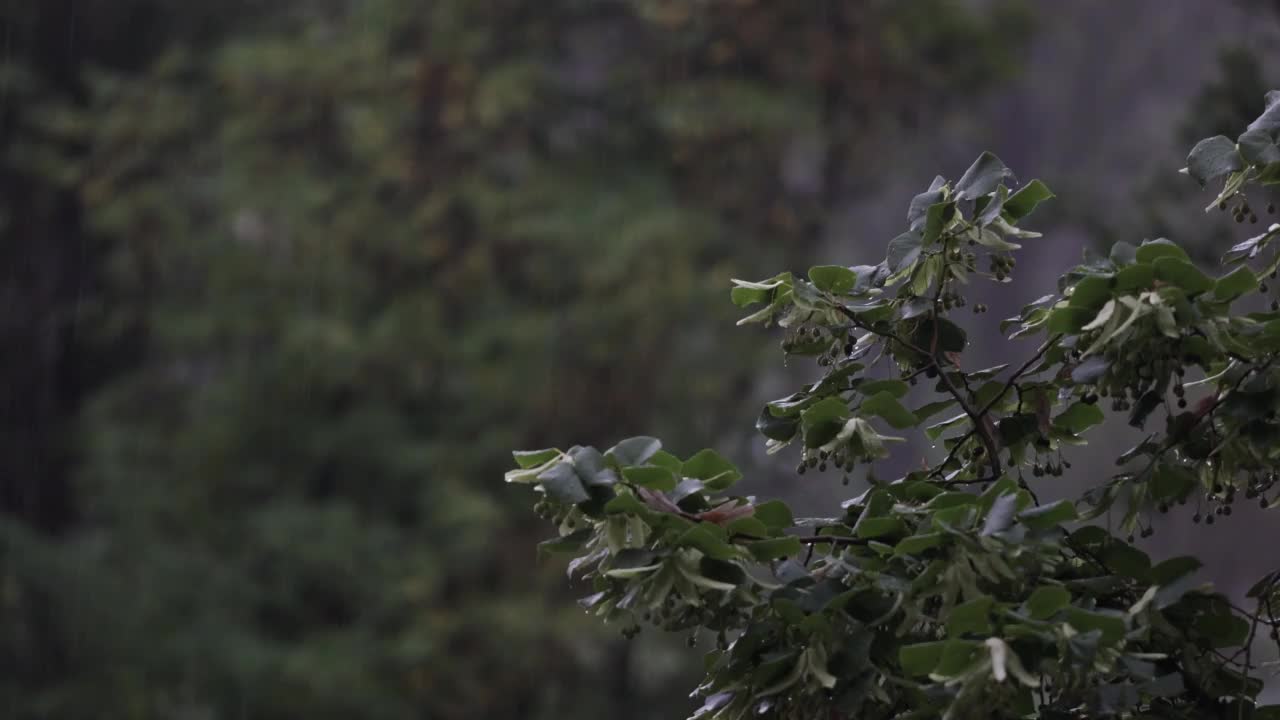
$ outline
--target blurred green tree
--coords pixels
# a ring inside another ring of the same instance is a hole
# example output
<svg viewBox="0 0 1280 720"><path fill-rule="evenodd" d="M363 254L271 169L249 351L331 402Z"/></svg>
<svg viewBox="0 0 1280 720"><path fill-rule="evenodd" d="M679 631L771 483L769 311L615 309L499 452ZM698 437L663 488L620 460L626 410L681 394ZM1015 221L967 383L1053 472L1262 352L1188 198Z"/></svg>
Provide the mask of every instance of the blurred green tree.
<svg viewBox="0 0 1280 720"><path fill-rule="evenodd" d="M568 436L597 440L646 427L689 438L716 427L752 373L750 360L727 372L723 360L755 352L705 308L732 274L757 275L819 240L832 209L860 180L850 171L875 152L874 133L1008 75L1027 17L1015 2L974 14L953 1L798 4L491 0L285 2L261 7L138 1L9 7L5 27L29 28L44 44L8 67L5 173L25 193L4 197L11 267L37 263L61 280L56 294L29 293L33 319L5 339L32 345L52 325L68 331L59 361L38 354L14 362L40 376L14 385L29 395L65 382L35 371L66 361L82 387L69 393L31 440L58 466L18 462L21 446L6 447L6 476L0 680L11 717L77 718L105 712L122 717L624 717L673 715L686 702L615 671L635 658L558 602L558 568L530 572L532 528L490 485L507 449ZM25 409L16 403L6 427L22 427Z"/></svg>

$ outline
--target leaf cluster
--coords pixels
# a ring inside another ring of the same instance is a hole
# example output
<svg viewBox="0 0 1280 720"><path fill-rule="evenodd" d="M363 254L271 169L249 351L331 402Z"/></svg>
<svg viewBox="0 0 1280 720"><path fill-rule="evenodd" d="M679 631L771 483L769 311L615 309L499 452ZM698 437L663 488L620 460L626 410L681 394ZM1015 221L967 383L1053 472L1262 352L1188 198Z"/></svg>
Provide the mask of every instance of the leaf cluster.
<svg viewBox="0 0 1280 720"><path fill-rule="evenodd" d="M889 482L875 482L828 517L796 519L784 504L730 493L741 473L713 450L678 459L652 438L633 438L603 452L587 447L520 453L507 481L531 485L542 495L536 509L560 529L542 549L575 555L568 571L593 583L583 606L635 634L643 623L715 637L698 690L706 702L694 717L1007 718L1278 717L1280 709L1255 704L1261 686L1251 648L1260 631L1275 635L1276 573L1263 577L1250 593L1255 610L1240 609L1197 579L1200 561L1186 556L1155 563L1133 544L1133 533L1151 534L1150 515L1193 500L1213 518L1228 515L1239 496L1270 506L1279 467L1280 307L1253 310L1250 299L1280 269L1280 255L1271 246L1280 224L1231 248L1218 271L1205 272L1169 239L1117 243L1105 258L1089 258L1063 275L1056 289L1000 324L1009 337L1039 340L1028 361L977 370L964 369L965 331L949 316L968 305L962 289L977 279L1008 282L1020 243L1039 236L1020 225L1052 192L1037 179L1022 185L996 156L986 152L955 182L939 177L909 204L906 231L889 241L884 259L873 265L813 267L804 278L785 272L762 281L735 280L730 299L750 312L739 323L780 327L785 354L816 359L821 377L762 408L756 423L770 453L797 451L796 473L831 471L844 475L887 456L908 430L940 443L946 456ZM1280 92L1272 92L1265 112L1235 141L1213 137L1192 149L1187 172L1202 183L1224 178L1218 201L1248 206L1248 192L1267 194L1280 180ZM1034 484L1071 470L1067 451L1109 420L1149 430L1147 438L1116 460L1121 469L1074 500L1040 503ZM1123 539L1092 520L1120 506Z"/></svg>

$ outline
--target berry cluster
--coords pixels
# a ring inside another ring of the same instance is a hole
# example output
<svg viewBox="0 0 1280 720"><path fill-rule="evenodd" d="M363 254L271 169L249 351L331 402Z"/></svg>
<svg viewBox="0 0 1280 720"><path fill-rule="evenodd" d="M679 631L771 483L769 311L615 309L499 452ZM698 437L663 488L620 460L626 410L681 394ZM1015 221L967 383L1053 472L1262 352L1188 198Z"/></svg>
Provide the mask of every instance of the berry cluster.
<svg viewBox="0 0 1280 720"><path fill-rule="evenodd" d="M1249 203L1247 198L1243 193L1237 192L1229 198L1219 202L1218 208L1225 213L1230 208L1235 222L1242 223L1247 219L1249 223L1254 224L1258 223L1258 217ZM1275 201L1267 203L1266 210L1267 214L1275 214L1276 210Z"/></svg>
<svg viewBox="0 0 1280 720"><path fill-rule="evenodd" d="M1108 362L1107 373L1094 384L1085 388L1080 400L1089 404L1096 404L1100 398L1111 398L1111 409L1115 411L1129 411L1138 400L1154 390L1163 393L1172 377L1172 391L1180 408L1185 408L1187 404L1182 379L1186 371L1177 349L1181 339L1171 339L1164 336L1148 337L1148 342L1114 344L1106 348L1103 355ZM1082 353L1077 349L1072 353L1079 360Z"/></svg>
<svg viewBox="0 0 1280 720"><path fill-rule="evenodd" d="M832 453L824 450L814 453L806 450L806 455L796 467L797 474L805 474L808 469L815 469L819 472L825 472L830 468L841 470L847 473L853 471L856 464L854 458L842 448Z"/></svg>
<svg viewBox="0 0 1280 720"><path fill-rule="evenodd" d="M993 254L989 256L990 260L990 271L994 276L997 281L1004 281L1011 273L1016 266L1016 259L1011 255Z"/></svg>

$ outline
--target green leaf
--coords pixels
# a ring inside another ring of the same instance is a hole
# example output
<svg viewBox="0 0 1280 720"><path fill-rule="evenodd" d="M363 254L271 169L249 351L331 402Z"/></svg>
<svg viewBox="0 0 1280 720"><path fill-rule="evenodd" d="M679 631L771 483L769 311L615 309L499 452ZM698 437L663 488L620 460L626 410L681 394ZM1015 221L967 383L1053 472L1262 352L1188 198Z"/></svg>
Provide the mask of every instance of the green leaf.
<svg viewBox="0 0 1280 720"><path fill-rule="evenodd" d="M676 544L680 546L691 547L698 549L706 555L715 559L728 560L736 556L733 547L719 536L704 523L690 528L677 539Z"/></svg>
<svg viewBox="0 0 1280 720"><path fill-rule="evenodd" d="M775 291L754 288L742 287L735 287L731 289L731 300L737 307L747 307L756 303L767 302L772 298Z"/></svg>
<svg viewBox="0 0 1280 720"><path fill-rule="evenodd" d="M721 491L728 488L742 478L741 472L729 461L711 449L704 449L687 459L683 464L681 472L686 477L700 479L708 491Z"/></svg>
<svg viewBox="0 0 1280 720"><path fill-rule="evenodd" d="M1172 257L1186 261L1190 261L1187 253L1180 247L1167 239L1162 238L1146 241L1136 249L1136 258L1137 262L1152 264L1160 257Z"/></svg>
<svg viewBox="0 0 1280 720"><path fill-rule="evenodd" d="M882 392L888 393L895 398L902 398L909 390L909 384L904 381L896 379L880 379L865 382L858 386L858 390L868 397Z"/></svg>
<svg viewBox="0 0 1280 720"><path fill-rule="evenodd" d="M1031 441L1041 436L1039 417L1033 413L1019 413L998 420L996 424L997 433L1002 445L1008 447L1013 447L1025 442Z"/></svg>
<svg viewBox="0 0 1280 720"><path fill-rule="evenodd" d="M648 464L666 468L678 474L683 463L679 458L666 451L658 451L648 460Z"/></svg>
<svg viewBox="0 0 1280 720"><path fill-rule="evenodd" d="M882 391L864 400L860 407L862 413L878 416L883 418L893 427L897 429L912 427L918 424L919 420L896 399L890 392Z"/></svg>
<svg viewBox="0 0 1280 720"><path fill-rule="evenodd" d="M755 506L754 516L772 529L783 529L791 527L794 523L792 512L785 502L778 500L772 500Z"/></svg>
<svg viewBox="0 0 1280 720"><path fill-rule="evenodd" d="M943 541L945 535L938 532L932 532L907 537L898 542L894 549L895 555L917 555L925 550L939 546Z"/></svg>
<svg viewBox="0 0 1280 720"><path fill-rule="evenodd" d="M658 556L652 551L638 548L626 548L615 554L611 565L612 569L625 570L653 567Z"/></svg>
<svg viewBox="0 0 1280 720"><path fill-rule="evenodd" d="M925 506L931 510L937 510L964 505L971 505L978 504L980 499L977 495L967 492L952 491L948 492L942 492L932 497Z"/></svg>
<svg viewBox="0 0 1280 720"><path fill-rule="evenodd" d="M811 448L820 447L835 437L840 432L849 416L849 409L840 397L831 396L819 401L802 412L801 417L805 446Z"/></svg>
<svg viewBox="0 0 1280 720"><path fill-rule="evenodd" d="M910 676L924 676L932 673L939 663L948 641L943 640L902 646L899 650L899 663L905 673Z"/></svg>
<svg viewBox="0 0 1280 720"><path fill-rule="evenodd" d="M1073 286L1068 302L1069 307L1097 310L1112 298L1112 278L1108 276L1089 275L1082 278Z"/></svg>
<svg viewBox="0 0 1280 720"><path fill-rule="evenodd" d="M983 229L992 223L999 217L1009 193L1007 187L999 186L994 193L988 196L979 197L976 202L974 223Z"/></svg>
<svg viewBox="0 0 1280 720"><path fill-rule="evenodd" d="M1029 182L1008 198L1004 205L1004 213L1014 222L1030 214L1040 203L1056 197L1044 183L1037 179Z"/></svg>
<svg viewBox="0 0 1280 720"><path fill-rule="evenodd" d="M1154 500L1176 501L1186 497L1195 487L1197 480L1195 473L1189 469L1182 466L1162 463L1155 467L1150 485L1151 495Z"/></svg>
<svg viewBox="0 0 1280 720"><path fill-rule="evenodd" d="M927 404L913 411L913 414L922 422L942 411L956 405L955 399L948 399Z"/></svg>
<svg viewBox="0 0 1280 720"><path fill-rule="evenodd" d="M1121 268L1115 275L1116 280L1115 287L1116 291L1126 293L1150 288L1155 277L1155 269L1151 264L1137 263Z"/></svg>
<svg viewBox="0 0 1280 720"><path fill-rule="evenodd" d="M1136 252L1136 248L1130 243L1123 241L1119 241L1114 243L1109 253L1109 258L1114 265L1122 267L1137 263Z"/></svg>
<svg viewBox="0 0 1280 720"><path fill-rule="evenodd" d="M731 299L738 307L745 307L760 302L767 302L774 297L776 292L784 291L791 285L792 279L791 273L784 272L767 281L755 282L732 279L734 287L731 291Z"/></svg>
<svg viewBox="0 0 1280 720"><path fill-rule="evenodd" d="M622 473L625 480L631 484L656 490L665 491L673 490L679 482L677 475L668 468L654 465L624 467Z"/></svg>
<svg viewBox="0 0 1280 720"><path fill-rule="evenodd" d="M731 537L738 535L748 536L758 538L765 538L772 534L770 528L763 522L753 516L746 516L736 518L725 525L726 534Z"/></svg>
<svg viewBox="0 0 1280 720"><path fill-rule="evenodd" d="M910 230L919 230L922 225L926 224L926 216L929 209L943 200L944 194L942 187L946 182L941 176L937 176L928 191L916 195L909 204L907 219Z"/></svg>
<svg viewBox="0 0 1280 720"><path fill-rule="evenodd" d="M857 280L857 274L848 268L840 266L826 265L812 267L808 272L808 276L812 283L819 289L837 295L846 294L855 287Z"/></svg>
<svg viewBox="0 0 1280 720"><path fill-rule="evenodd" d="M937 352L961 352L965 349L967 338L965 331L953 322L945 318L934 316L921 321L913 333L911 339L912 343L918 347L928 350L933 342L935 333L934 324L937 323Z"/></svg>
<svg viewBox="0 0 1280 720"><path fill-rule="evenodd" d="M1197 632L1212 641L1212 646L1216 648L1233 647L1241 645L1249 634L1250 625L1248 621L1232 613L1230 608L1216 602L1213 611L1199 615L1192 623Z"/></svg>
<svg viewBox="0 0 1280 720"><path fill-rule="evenodd" d="M770 439L782 442L790 441L798 430L800 421L798 417L775 415L767 405L762 410L756 421L756 428L761 434Z"/></svg>
<svg viewBox="0 0 1280 720"><path fill-rule="evenodd" d="M980 534L985 537L994 535L1008 529L1011 525L1018 508L1018 496L1013 493L1000 494L995 498L986 516L983 529Z"/></svg>
<svg viewBox="0 0 1280 720"><path fill-rule="evenodd" d="M918 232L906 232L892 239L888 246L886 264L891 273L896 274L900 272L916 262L922 250L922 235Z"/></svg>
<svg viewBox="0 0 1280 720"><path fill-rule="evenodd" d="M1196 295L1214 288L1216 282L1189 262L1173 257L1162 257L1155 260L1153 264L1156 277L1163 281L1174 285L1180 288L1190 295Z"/></svg>
<svg viewBox="0 0 1280 720"><path fill-rule="evenodd" d="M603 455L593 447L586 447L576 446L568 451L573 466L585 487L611 485L616 483L618 479L616 472L608 466Z"/></svg>
<svg viewBox="0 0 1280 720"><path fill-rule="evenodd" d="M922 263L917 264L916 269L911 278L911 292L919 297L926 294L941 271L944 263L943 258L937 254L928 256Z"/></svg>
<svg viewBox="0 0 1280 720"><path fill-rule="evenodd" d="M1021 245L1007 241L991 230L986 228L972 231L966 235L982 246L999 251L1010 251L1020 249Z"/></svg>
<svg viewBox="0 0 1280 720"><path fill-rule="evenodd" d="M940 436L949 429L969 420L969 415L962 413L930 426L926 428L925 432L927 437L932 440L936 440Z"/></svg>
<svg viewBox="0 0 1280 720"><path fill-rule="evenodd" d="M1114 572L1119 575L1143 582L1149 582L1151 578L1151 561L1147 554L1126 543L1112 539L1102 550L1100 554L1103 562Z"/></svg>
<svg viewBox="0 0 1280 720"><path fill-rule="evenodd" d="M639 436L622 440L606 452L606 456L611 456L622 466L635 466L642 465L661 449L662 445L658 439L645 436Z"/></svg>
<svg viewBox="0 0 1280 720"><path fill-rule="evenodd" d="M855 527L855 534L860 538L866 539L898 534L902 531L903 527L902 521L895 517L881 517L865 518L859 520Z"/></svg>
<svg viewBox="0 0 1280 720"><path fill-rule="evenodd" d="M1068 334L1077 332L1091 321L1096 314L1094 309L1064 306L1065 307L1055 307L1050 313L1046 323L1046 330L1051 334Z"/></svg>
<svg viewBox="0 0 1280 720"><path fill-rule="evenodd" d="M940 236L947 223L954 215L955 205L953 201L932 204L928 209L923 230L923 242L927 244L935 242Z"/></svg>
<svg viewBox="0 0 1280 720"><path fill-rule="evenodd" d="M538 478L549 497L561 503L570 504L575 504L588 501L590 497L572 463L565 461L556 464L539 475Z"/></svg>
<svg viewBox="0 0 1280 720"><path fill-rule="evenodd" d="M1270 133L1256 130L1244 132L1237 140L1241 155L1248 164L1258 167L1265 167L1274 163L1280 162L1280 147L1277 146Z"/></svg>
<svg viewBox="0 0 1280 720"><path fill-rule="evenodd" d="M1101 633L1103 643L1112 644L1122 639L1127 629L1123 615L1100 612L1093 612L1070 606L1064 609L1067 622L1078 631L1082 633L1097 630Z"/></svg>
<svg viewBox="0 0 1280 720"><path fill-rule="evenodd" d="M1077 384L1091 384L1100 378L1104 376L1111 363L1102 356L1096 355L1084 359L1081 363L1071 370L1071 381Z"/></svg>
<svg viewBox="0 0 1280 720"><path fill-rule="evenodd" d="M699 562L699 573L703 576L717 582L738 585L744 583L747 578L744 570L738 564L708 557L702 557Z"/></svg>
<svg viewBox="0 0 1280 720"><path fill-rule="evenodd" d="M937 666L933 670L934 674L946 677L954 677L962 674L971 668L978 657L978 651L984 646L976 641L957 639L951 639L947 641Z"/></svg>
<svg viewBox="0 0 1280 720"><path fill-rule="evenodd" d="M990 614L994 599L989 596L984 596L962 604L955 606L946 617L947 632L951 636L957 636L969 633L983 635L991 633Z"/></svg>
<svg viewBox="0 0 1280 720"><path fill-rule="evenodd" d="M1214 291L1215 297L1220 300L1233 300L1258 288L1258 281L1255 275L1249 268L1241 266L1229 274L1218 279Z"/></svg>
<svg viewBox="0 0 1280 720"><path fill-rule="evenodd" d="M1074 434L1078 434L1095 425L1102 423L1105 419L1105 413L1095 404L1090 404L1078 402L1073 404L1065 411L1054 418L1053 425L1056 427Z"/></svg>
<svg viewBox="0 0 1280 720"><path fill-rule="evenodd" d="M792 292L792 301L798 310L809 311L824 311L830 304L819 290L810 283L803 280L793 281Z"/></svg>
<svg viewBox="0 0 1280 720"><path fill-rule="evenodd" d="M520 469L528 469L540 466L560 455L560 451L553 448L530 451L519 451L513 452L513 456Z"/></svg>
<svg viewBox="0 0 1280 720"><path fill-rule="evenodd" d="M1018 519L1025 525L1034 529L1048 529L1065 522L1068 522L1077 518L1077 513L1074 504L1067 500L1059 500L1048 504L1034 507L1018 514Z"/></svg>
<svg viewBox="0 0 1280 720"><path fill-rule="evenodd" d="M1188 556L1180 556L1165 560L1151 568L1150 575L1153 582L1162 586L1167 585L1194 573L1202 567L1202 563L1196 558Z"/></svg>
<svg viewBox="0 0 1280 720"><path fill-rule="evenodd" d="M1187 159L1187 173L1203 187L1208 181L1244 168L1244 164L1234 142L1224 136L1220 135L1202 140L1194 146Z"/></svg>
<svg viewBox="0 0 1280 720"><path fill-rule="evenodd" d="M1024 610L1032 618L1038 620L1046 620L1071 603L1071 593L1065 588L1058 585L1048 585L1039 587L1030 595L1024 604Z"/></svg>
<svg viewBox="0 0 1280 720"><path fill-rule="evenodd" d="M578 553L595 534L594 530L590 528L583 528L566 535L540 542L537 547L539 557L549 554Z"/></svg>
<svg viewBox="0 0 1280 720"><path fill-rule="evenodd" d="M1006 179L1013 180L1013 174L998 157L991 153L984 151L957 182L955 188L956 195L962 199L974 200L995 190L1000 183Z"/></svg>
<svg viewBox="0 0 1280 720"><path fill-rule="evenodd" d="M622 514L627 513L641 515L651 512L651 509L641 501L633 494L624 492L617 495L604 506L604 512L607 514Z"/></svg>
<svg viewBox="0 0 1280 720"><path fill-rule="evenodd" d="M1266 93L1264 101L1264 112L1247 126L1246 132L1265 132L1275 134L1280 128L1280 90L1272 90Z"/></svg>
<svg viewBox="0 0 1280 720"><path fill-rule="evenodd" d="M796 537L782 537L750 542L746 544L748 550L757 561L765 562L798 554L804 549L802 544Z"/></svg>

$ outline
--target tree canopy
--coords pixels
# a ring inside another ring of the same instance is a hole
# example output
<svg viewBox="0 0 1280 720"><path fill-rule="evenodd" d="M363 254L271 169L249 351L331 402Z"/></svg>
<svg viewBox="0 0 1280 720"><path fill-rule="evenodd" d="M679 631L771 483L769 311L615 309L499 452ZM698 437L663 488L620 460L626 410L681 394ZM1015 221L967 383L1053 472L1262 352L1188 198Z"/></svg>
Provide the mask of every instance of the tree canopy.
<svg viewBox="0 0 1280 720"><path fill-rule="evenodd" d="M679 712L686 698L613 678L634 653L561 600L557 570L530 571L526 549L538 532L516 500L484 480L502 471L506 447L554 442L552 431L601 442L604 429L651 425L677 437L719 424L749 367L726 373L722 357L757 358L751 339L718 330L732 315L702 312L732 275L759 273L818 243L834 203L857 185L847 168L876 156L875 137L927 94L933 112L1011 76L1027 13L1020 3L996 3L981 14L952 1L839 3L402 0L43 0L0 7L5 53L0 73L0 221L6 300L0 326L6 344L0 462L0 714L7 718L588 718L624 715L638 704ZM815 172L786 176L798 145ZM683 407L690 396L706 402L702 413Z"/></svg>
<svg viewBox="0 0 1280 720"><path fill-rule="evenodd" d="M1053 193L1037 179L1022 184L994 154L985 153L958 179L937 178L910 202L905 226L876 264L812 267L803 277L786 271L761 281L734 280L730 299L750 312L738 323L780 327L784 354L815 360L820 377L762 408L755 423L770 453L794 453L797 473L848 475L892 453L905 432L918 433L941 447L901 478L876 481L822 517L798 517L782 502L731 493L742 473L713 449L678 458L650 436L632 437L603 450L581 445L517 453L506 481L533 487L540 497L534 509L558 528L539 552L570 554L569 575L588 579L593 592L579 604L633 636L646 624L709 640L695 718L1280 718L1280 706L1259 706L1260 670L1254 643L1279 639L1280 569L1257 579L1243 608L1202 582L1194 556L1155 561L1133 544L1134 534L1149 535L1151 515L1178 510L1208 524L1230 516L1235 503L1280 504L1280 301L1258 302L1280 267L1280 223L1233 245L1213 272L1204 271L1171 239L1122 242L1062 274L1058 287L999 324L1009 337L1037 343L1028 358L986 369L965 367L966 332L949 317L968 306L966 285L979 281L1009 282L1020 246L1040 236L1023 224ZM1195 144L1183 172L1216 195L1208 207L1251 227L1274 210L1280 175L1280 91L1270 92L1263 113L1234 138L1218 135ZM1041 501L1038 495L1071 470L1070 451L1110 422L1142 430L1146 438L1117 458L1115 474L1091 480L1082 498Z"/></svg>

